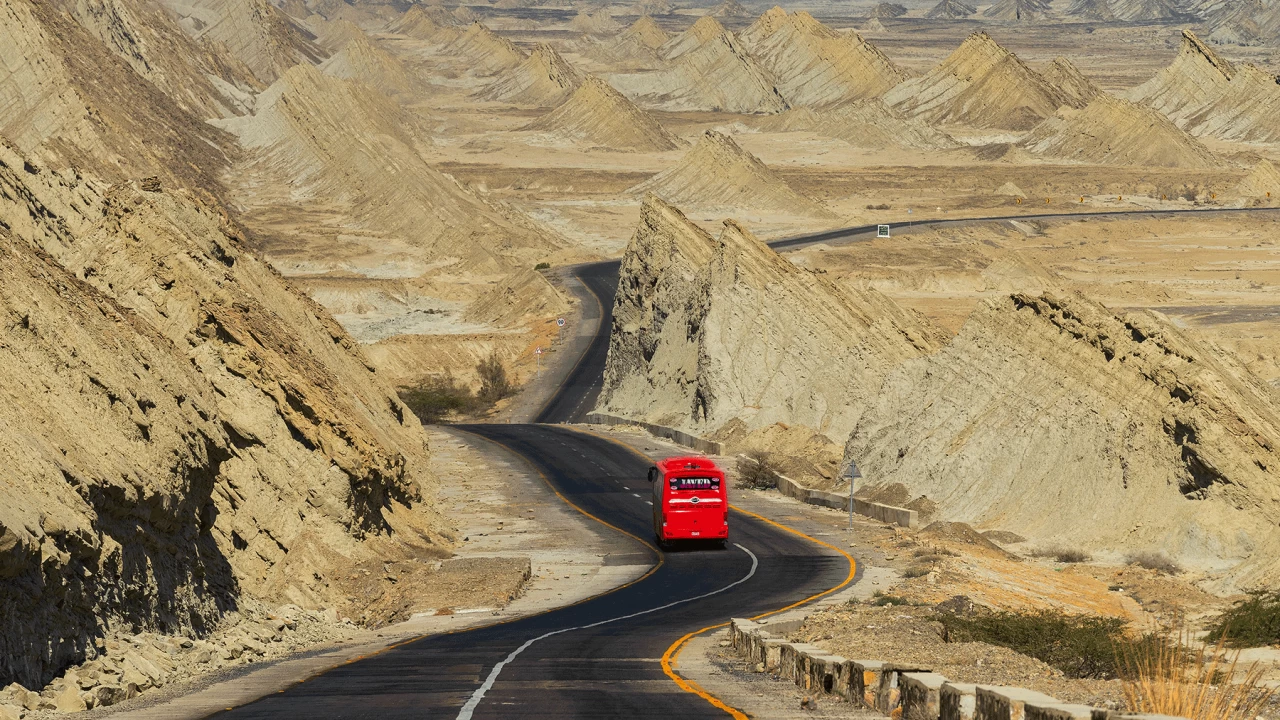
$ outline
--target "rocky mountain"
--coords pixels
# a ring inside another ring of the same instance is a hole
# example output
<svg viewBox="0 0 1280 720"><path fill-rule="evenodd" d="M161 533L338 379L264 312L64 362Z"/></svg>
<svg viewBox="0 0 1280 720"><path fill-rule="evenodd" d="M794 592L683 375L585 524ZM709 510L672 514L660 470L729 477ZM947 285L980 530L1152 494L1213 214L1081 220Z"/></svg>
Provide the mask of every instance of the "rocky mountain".
<svg viewBox="0 0 1280 720"><path fill-rule="evenodd" d="M1274 40L1280 33L1280 4L1270 0L1238 0L1233 2L1219 3L1205 3L1199 10L1209 31L1208 38L1212 42L1224 44L1252 45L1265 44Z"/></svg>
<svg viewBox="0 0 1280 720"><path fill-rule="evenodd" d="M798 194L760 160L742 148L730 137L710 129L677 164L630 189L629 193L642 196L652 194L669 203L698 208L712 208L755 213L768 212L836 218L831 212L815 201Z"/></svg>
<svg viewBox="0 0 1280 720"><path fill-rule="evenodd" d="M1276 77L1252 64L1234 64L1221 57L1190 30L1184 30L1182 43L1177 58L1149 81L1131 91L1130 98L1153 107L1168 116L1180 127L1197 136L1208 136L1228 140L1251 142L1274 142L1280 139L1280 126L1273 121L1280 108L1280 88Z"/></svg>
<svg viewBox="0 0 1280 720"><path fill-rule="evenodd" d="M390 32L399 34L436 44L444 45L456 41L461 35L461 30L452 24L452 17L446 22L444 18L433 17L429 10L420 5L414 5L399 18L387 27Z"/></svg>
<svg viewBox="0 0 1280 720"><path fill-rule="evenodd" d="M907 14L908 10L906 6L898 3L882 2L875 5L871 10L869 17L883 19L889 19L901 17Z"/></svg>
<svg viewBox="0 0 1280 720"><path fill-rule="evenodd" d="M1041 71L1041 75L1049 85L1061 91L1068 97L1070 107L1082 107L1092 101L1100 92L1096 85L1079 71L1070 61L1063 57L1057 57Z"/></svg>
<svg viewBox="0 0 1280 720"><path fill-rule="evenodd" d="M24 154L41 156L37 164L58 168L77 167L109 181L154 175L189 188L217 189L234 140L204 122L205 117L196 114L219 102L199 91L212 81L190 86L198 97L185 109L136 72L133 66L52 3L29 0L0 0L0 134L12 141ZM228 115L237 110L229 100L221 108Z"/></svg>
<svg viewBox="0 0 1280 720"><path fill-rule="evenodd" d="M617 150L631 150L645 152L659 152L677 149L682 145L681 141L665 129L655 118L634 105L623 95L598 78L588 75L570 98L554 110L531 123L526 129L548 132L576 141Z"/></svg>
<svg viewBox="0 0 1280 720"><path fill-rule="evenodd" d="M902 484L912 498L923 495L943 509L943 519L1009 530L1044 542L1067 541L1083 550L1161 550L1186 566L1208 571L1220 586L1246 586L1276 566L1278 493L1270 470L1280 464L1280 423L1274 391L1232 359L1155 313L1118 314L1081 297L1014 295L982 303L951 343L930 357L907 361L891 373L848 441L845 460L857 463L868 489Z"/></svg>
<svg viewBox="0 0 1280 720"><path fill-rule="evenodd" d="M633 100L644 106L670 111L716 111L746 113L770 113L785 110L788 106L776 87L770 74L764 70L736 38L710 16L703 16L686 32L672 39L658 52L671 61L666 69L654 72L612 75L609 79L610 84Z"/></svg>
<svg viewBox="0 0 1280 720"><path fill-rule="evenodd" d="M975 7L959 0L942 0L926 14L926 18L933 19L962 19L974 15L977 11Z"/></svg>
<svg viewBox="0 0 1280 720"><path fill-rule="evenodd" d="M749 52L773 76L777 90L792 106L822 106L879 96L909 77L906 72L892 63L885 55L855 32L839 33L819 22L805 11L789 13L776 6L764 14L741 35L740 39Z"/></svg>
<svg viewBox="0 0 1280 720"><path fill-rule="evenodd" d="M623 258L603 390L598 407L603 411L709 434L732 422L757 429L777 422L808 427L835 439L851 430L886 373L905 359L919 357L938 346L938 336L926 322L874 291L853 290L789 263L731 220L716 240L671 206L652 196L642 206L640 223Z"/></svg>
<svg viewBox="0 0 1280 720"><path fill-rule="evenodd" d="M613 35L623 28L618 22L614 20L606 10L599 10L594 13L579 12L570 22L570 28L578 32L589 35Z"/></svg>
<svg viewBox="0 0 1280 720"><path fill-rule="evenodd" d="M477 21L472 23L465 32L445 48L444 53L467 60L474 73L482 75L493 75L519 66L526 58L526 54L510 41L492 32L488 27Z"/></svg>
<svg viewBox="0 0 1280 720"><path fill-rule="evenodd" d="M631 39L651 50L656 50L670 41L669 35L650 16L646 15L639 18L621 33L622 38Z"/></svg>
<svg viewBox="0 0 1280 720"><path fill-rule="evenodd" d="M977 32L970 36L939 65L924 76L908 80L887 93L884 98L885 102L907 114L918 116L931 123L953 123L993 129L1025 130L1056 113L1059 107L1072 103L1072 99L1061 89L1054 86L984 32Z"/></svg>
<svg viewBox="0 0 1280 720"><path fill-rule="evenodd" d="M259 97L255 115L223 122L249 153L235 174L249 187L284 188L280 195L258 195L243 201L252 206L277 207L300 203L317 210L317 197L352 227L382 234L383 240L404 243L423 258L455 257L467 264L534 261L559 241L521 214L489 202L429 166L417 152L418 137L427 135L420 122L385 96L363 85L323 75L315 67L299 65L287 73Z"/></svg>
<svg viewBox="0 0 1280 720"><path fill-rule="evenodd" d="M906 116L877 99L868 99L821 111L814 111L807 108L793 109L779 115L763 118L756 126L763 130L779 132L808 131L839 139L857 147L872 149L897 148L907 149L938 150L959 147L959 143L945 133L917 119Z"/></svg>
<svg viewBox="0 0 1280 720"><path fill-rule="evenodd" d="M411 76L399 58L375 45L363 32L351 37L335 54L320 65L320 70L327 75L360 82L389 95L408 93L415 86Z"/></svg>
<svg viewBox="0 0 1280 720"><path fill-rule="evenodd" d="M288 69L299 63L315 64L327 57L327 52L314 42L315 37L267 0L159 0L179 17L181 26L191 35L204 43L226 48L229 53L247 66L261 83L268 84L275 81Z"/></svg>
<svg viewBox="0 0 1280 720"><path fill-rule="evenodd" d="M71 173L41 169L10 146L0 144L0 313L8 330L0 349L0 421L6 497L0 518L0 680L38 688L63 668L93 652L93 641L115 626L196 635L210 630L243 596L320 608L337 602L329 581L375 555L367 543L392 532L428 548L443 544L442 523L419 503L430 486L425 436L416 420L374 373L343 329L243 247L243 236L231 220L186 193L154 182L107 185Z"/></svg>
<svg viewBox="0 0 1280 720"><path fill-rule="evenodd" d="M1114 21L1116 16L1112 6L1111 0L1074 0L1065 12L1069 16L1089 20L1107 22Z"/></svg>
<svg viewBox="0 0 1280 720"><path fill-rule="evenodd" d="M495 81L481 90L476 96L481 99L549 107L558 105L571 95L583 81L583 74L562 58L550 44L540 43L522 63L499 76Z"/></svg>
<svg viewBox="0 0 1280 720"><path fill-rule="evenodd" d="M1274 201L1280 201L1280 172L1273 163L1267 160L1262 160L1255 165L1244 179L1233 188L1231 194L1237 197L1254 203L1267 204Z"/></svg>
<svg viewBox="0 0 1280 720"><path fill-rule="evenodd" d="M1099 93L1086 107L1078 109L1067 107L1035 127L1019 144L1034 154L1070 161L1103 164L1196 168L1208 169L1221 166L1221 160L1200 142L1179 128L1163 115L1151 108L1127 101L1105 93Z"/></svg>
<svg viewBox="0 0 1280 720"><path fill-rule="evenodd" d="M997 0L983 13L984 17L1000 20L1019 22L1042 20L1053 16L1054 12L1048 0Z"/></svg>

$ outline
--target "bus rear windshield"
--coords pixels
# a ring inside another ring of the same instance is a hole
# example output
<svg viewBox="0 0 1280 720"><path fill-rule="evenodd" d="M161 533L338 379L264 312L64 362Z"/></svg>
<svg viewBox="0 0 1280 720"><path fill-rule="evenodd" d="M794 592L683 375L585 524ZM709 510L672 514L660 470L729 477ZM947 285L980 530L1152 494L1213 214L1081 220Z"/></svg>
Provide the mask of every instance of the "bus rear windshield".
<svg viewBox="0 0 1280 720"><path fill-rule="evenodd" d="M719 478L707 477L674 477L669 480L671 488L681 490L694 490L715 488L719 487L720 482Z"/></svg>

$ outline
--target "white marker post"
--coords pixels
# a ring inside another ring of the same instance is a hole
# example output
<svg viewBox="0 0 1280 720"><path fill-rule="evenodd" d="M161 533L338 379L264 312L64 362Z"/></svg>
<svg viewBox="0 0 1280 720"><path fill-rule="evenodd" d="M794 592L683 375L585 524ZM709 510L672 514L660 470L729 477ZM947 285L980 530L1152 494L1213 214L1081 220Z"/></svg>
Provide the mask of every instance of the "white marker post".
<svg viewBox="0 0 1280 720"><path fill-rule="evenodd" d="M542 348L540 346L535 349L535 359L536 375L539 380L540 378L540 357L543 352Z"/></svg>

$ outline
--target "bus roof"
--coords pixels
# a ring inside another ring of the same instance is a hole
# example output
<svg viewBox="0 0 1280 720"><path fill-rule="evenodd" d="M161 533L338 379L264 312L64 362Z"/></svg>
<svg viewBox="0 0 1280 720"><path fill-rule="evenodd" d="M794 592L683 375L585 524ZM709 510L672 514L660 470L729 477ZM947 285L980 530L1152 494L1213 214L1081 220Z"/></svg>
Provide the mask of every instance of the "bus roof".
<svg viewBox="0 0 1280 720"><path fill-rule="evenodd" d="M657 465L663 472L688 471L698 470L719 471L718 466L711 460L704 456L678 456L659 461Z"/></svg>

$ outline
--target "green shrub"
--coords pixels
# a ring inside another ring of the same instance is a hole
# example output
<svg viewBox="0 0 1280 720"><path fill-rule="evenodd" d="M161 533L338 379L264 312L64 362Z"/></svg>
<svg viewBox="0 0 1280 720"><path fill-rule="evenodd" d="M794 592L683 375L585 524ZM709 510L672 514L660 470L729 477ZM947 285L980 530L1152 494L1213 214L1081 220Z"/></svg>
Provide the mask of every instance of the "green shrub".
<svg viewBox="0 0 1280 720"><path fill-rule="evenodd" d="M399 393L400 398L423 423L437 423L452 415L473 412L478 408L477 400L468 387L458 382L449 372L444 375L429 377L415 386L400 388Z"/></svg>
<svg viewBox="0 0 1280 720"><path fill-rule="evenodd" d="M1232 647L1261 647L1280 643L1280 592L1255 592L1246 599L1238 602L1220 616L1210 625L1207 642L1216 642L1223 640Z"/></svg>
<svg viewBox="0 0 1280 720"><path fill-rule="evenodd" d="M933 568L922 565L918 565L907 568L903 573L904 577L909 578L914 578L923 577L929 574Z"/></svg>
<svg viewBox="0 0 1280 720"><path fill-rule="evenodd" d="M537 271L538 270L550 269L551 267L550 263L546 262L540 262L535 265L534 269Z"/></svg>
<svg viewBox="0 0 1280 720"><path fill-rule="evenodd" d="M768 453L753 450L737 460L736 467L738 478L736 487L744 489L776 489L779 481L779 472L771 457Z"/></svg>
<svg viewBox="0 0 1280 720"><path fill-rule="evenodd" d="M944 627L944 639L948 642L982 642L1005 647L1038 659L1074 678L1112 678L1118 676L1121 645L1140 641L1128 640L1124 634L1125 621L1119 618L1070 615L1054 609L1032 612L1000 612L980 614L970 617L942 614L937 617Z"/></svg>
<svg viewBox="0 0 1280 720"><path fill-rule="evenodd" d="M914 604L903 597L885 594L878 591L872 597L871 604L878 607L893 606L905 606Z"/></svg>
<svg viewBox="0 0 1280 720"><path fill-rule="evenodd" d="M506 368L496 351L495 351L477 365L477 372L481 381L481 388L476 398L490 406L502 399L515 393L515 386L509 379Z"/></svg>

